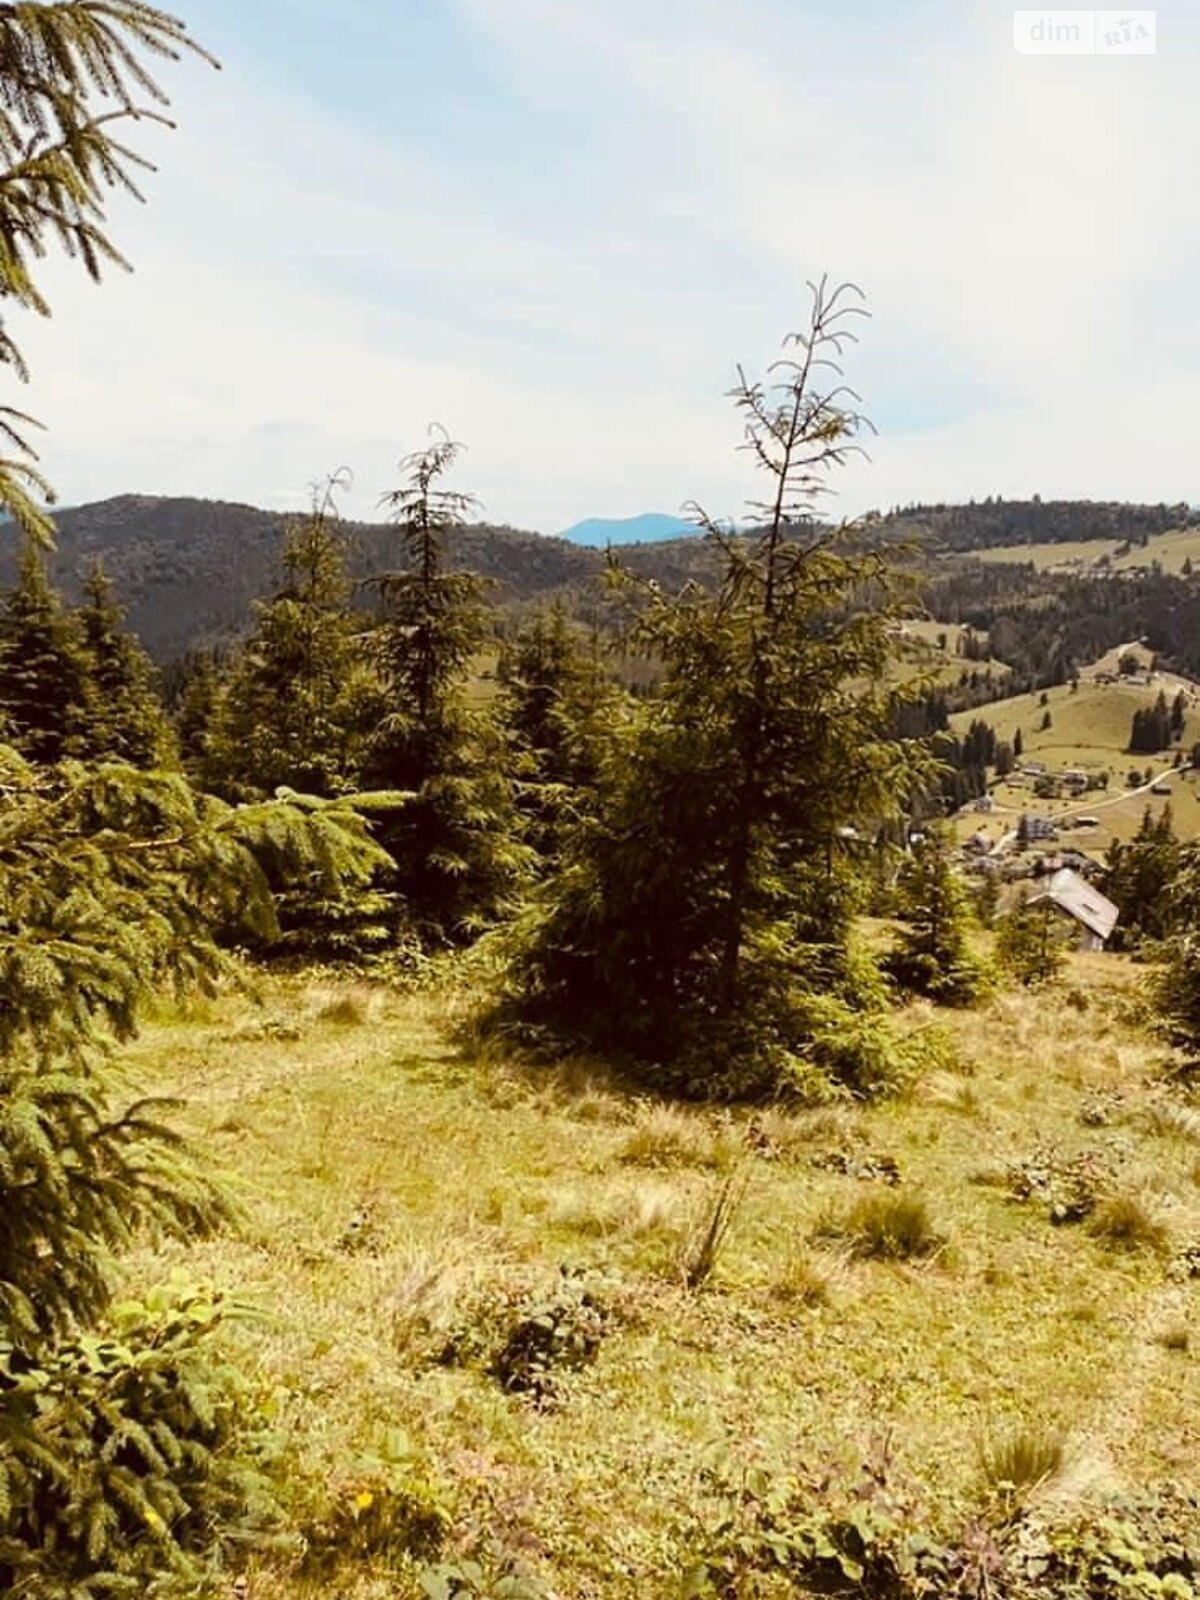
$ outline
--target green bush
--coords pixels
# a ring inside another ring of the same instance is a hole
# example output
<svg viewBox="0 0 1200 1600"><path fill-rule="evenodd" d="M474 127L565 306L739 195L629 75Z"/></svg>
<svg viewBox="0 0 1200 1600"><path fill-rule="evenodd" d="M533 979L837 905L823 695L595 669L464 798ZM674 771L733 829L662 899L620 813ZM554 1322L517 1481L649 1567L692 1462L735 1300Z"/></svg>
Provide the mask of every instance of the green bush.
<svg viewBox="0 0 1200 1600"><path fill-rule="evenodd" d="M212 1351L210 1336L230 1310L220 1293L174 1287L116 1308L99 1331L64 1340L34 1361L9 1347L0 1347L0 1386L5 1392L6 1449L0 1453L0 1591L56 1600L203 1594L241 1541L261 1545L279 1528L279 1514L269 1482L265 1415L244 1381Z"/></svg>
<svg viewBox="0 0 1200 1600"><path fill-rule="evenodd" d="M441 1553L450 1525L450 1513L443 1490L431 1481L422 1463L415 1458L404 1435L390 1434L376 1453L357 1455L313 1496L318 1503L299 1518L305 1552L302 1566L306 1575L326 1578L343 1563L388 1572L411 1560L430 1561Z"/></svg>
<svg viewBox="0 0 1200 1600"><path fill-rule="evenodd" d="M492 1291L464 1309L463 1319L448 1335L437 1358L443 1366L477 1364L508 1393L526 1396L538 1405L551 1405L559 1398L564 1376L593 1362L610 1327L614 1314L601 1288L581 1273L564 1268L553 1283L537 1291Z"/></svg>

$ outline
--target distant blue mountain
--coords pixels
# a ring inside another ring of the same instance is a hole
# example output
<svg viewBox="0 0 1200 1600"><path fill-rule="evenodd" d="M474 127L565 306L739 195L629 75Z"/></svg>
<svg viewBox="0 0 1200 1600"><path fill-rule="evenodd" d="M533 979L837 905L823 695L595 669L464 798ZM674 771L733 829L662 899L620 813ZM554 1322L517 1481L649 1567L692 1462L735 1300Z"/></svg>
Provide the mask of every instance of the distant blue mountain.
<svg viewBox="0 0 1200 1600"><path fill-rule="evenodd" d="M696 535L698 531L695 524L670 515L648 513L643 515L620 519L593 518L583 521L564 531L560 537L579 545L602 548L611 543L615 545L657 542Z"/></svg>

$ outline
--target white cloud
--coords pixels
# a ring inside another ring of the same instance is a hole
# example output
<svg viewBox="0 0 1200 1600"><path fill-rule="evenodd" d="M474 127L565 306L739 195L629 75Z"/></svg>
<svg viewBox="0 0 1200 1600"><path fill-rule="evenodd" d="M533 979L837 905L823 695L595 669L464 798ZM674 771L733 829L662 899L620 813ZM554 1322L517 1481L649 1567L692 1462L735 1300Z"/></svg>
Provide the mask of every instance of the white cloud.
<svg viewBox="0 0 1200 1600"><path fill-rule="evenodd" d="M1192 34L1163 27L1160 57L1130 61L1016 57L998 5L947 7L944 28L930 14L822 17L779 0L634 6L633 0L454 0L516 92L565 116L581 101L610 115L612 174L597 193L566 183L559 216L506 213L482 151L475 167L383 143L270 85L264 63L236 63L218 78L188 69L178 99L179 134L152 141L163 162L146 212L120 207L114 225L138 272L94 291L63 265L49 269L56 318L27 337L37 382L28 402L52 427L45 465L73 500L130 490L300 501L310 480L346 461L356 469L352 510L365 513L431 418L443 421L472 446L462 476L496 518L554 530L577 517L671 508L695 494L720 513L736 512L748 488L735 417L720 397L738 357L760 367L804 310L803 280L826 268L862 281L875 312L848 375L888 413L872 467L848 473L844 505L1027 492L1193 498L1189 418L1200 400L1200 352L1188 299L1200 245L1190 194Z"/></svg>

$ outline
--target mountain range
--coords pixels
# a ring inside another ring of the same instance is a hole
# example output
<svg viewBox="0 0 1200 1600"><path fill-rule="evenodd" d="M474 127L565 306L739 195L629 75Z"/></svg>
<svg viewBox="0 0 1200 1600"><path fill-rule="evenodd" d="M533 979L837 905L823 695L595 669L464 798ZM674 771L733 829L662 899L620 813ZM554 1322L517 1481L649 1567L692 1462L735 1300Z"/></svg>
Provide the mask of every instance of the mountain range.
<svg viewBox="0 0 1200 1600"><path fill-rule="evenodd" d="M295 516L231 502L131 494L55 511L56 547L50 558L50 579L72 602L79 598L82 576L99 560L113 579L130 626L157 660L167 662L193 649L229 644L247 629L253 602L277 589L284 531ZM562 599L573 605L604 571L605 555L588 545L504 526L477 524L454 529L446 539L449 564L475 571L493 583L493 599L504 609ZM691 539L634 544L621 552L627 565L670 584L686 582L707 559L703 542ZM397 530L386 524L344 523L352 574L360 580L403 564ZM0 538L0 587L12 584L16 573L18 540Z"/></svg>
<svg viewBox="0 0 1200 1600"><path fill-rule="evenodd" d="M654 543L686 537L696 537L700 532L696 524L677 517L658 513L647 513L622 519L591 518L580 522L563 532L560 537L572 543L594 548L604 548L610 545L621 546L642 543Z"/></svg>
<svg viewBox="0 0 1200 1600"><path fill-rule="evenodd" d="M52 581L73 601L88 566L99 559L113 578L132 627L158 661L167 663L194 648L230 644L246 631L254 601L278 589L284 529L294 516L230 502L129 494L56 512L57 546L50 560ZM602 546L610 546L626 567L671 589L712 577L715 556L693 526L673 518L651 514L617 521L596 519L576 525L567 537L553 537L501 525L477 524L452 530L446 543L450 565L475 571L492 582L496 605L510 612L561 600L577 615L596 614L606 560ZM990 499L968 505L908 506L879 520L871 537L916 541L932 556L1043 541L1070 543L1102 536L1141 545L1169 529L1196 525L1200 519L1189 506L1144 506L1077 501L1007 501ZM352 573L359 580L403 564L396 529L387 524L345 523ZM16 569L18 540L0 537L0 588L12 582Z"/></svg>

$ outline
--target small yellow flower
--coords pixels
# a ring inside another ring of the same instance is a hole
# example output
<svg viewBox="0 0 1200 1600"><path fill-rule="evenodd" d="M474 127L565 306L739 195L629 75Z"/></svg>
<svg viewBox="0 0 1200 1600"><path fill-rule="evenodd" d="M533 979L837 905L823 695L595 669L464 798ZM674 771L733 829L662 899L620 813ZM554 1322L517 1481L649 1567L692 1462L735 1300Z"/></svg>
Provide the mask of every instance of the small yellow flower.
<svg viewBox="0 0 1200 1600"><path fill-rule="evenodd" d="M372 1492L364 1490L359 1493L355 1499L355 1504L358 1509L365 1510L369 1508L374 1502L374 1496Z"/></svg>

